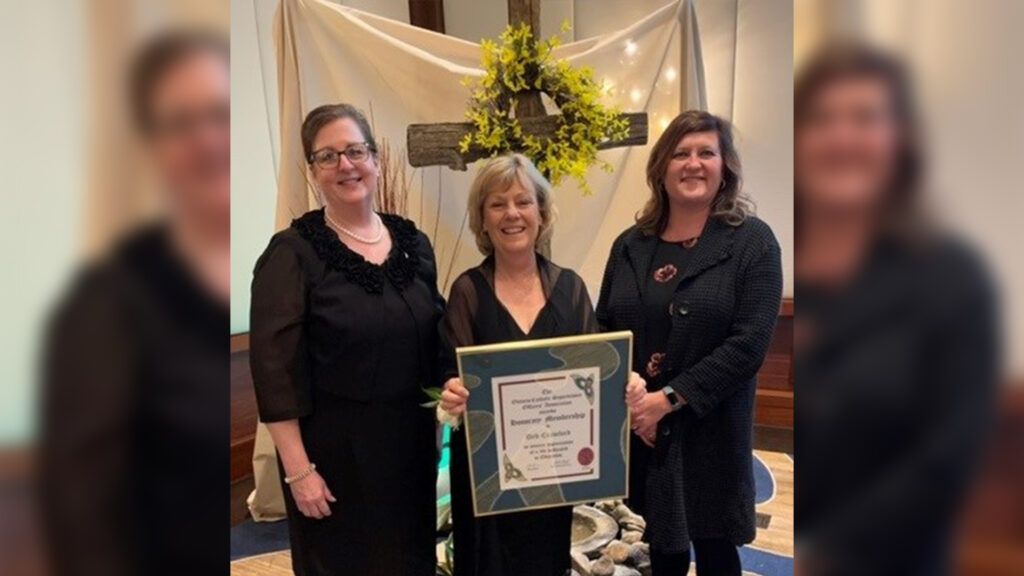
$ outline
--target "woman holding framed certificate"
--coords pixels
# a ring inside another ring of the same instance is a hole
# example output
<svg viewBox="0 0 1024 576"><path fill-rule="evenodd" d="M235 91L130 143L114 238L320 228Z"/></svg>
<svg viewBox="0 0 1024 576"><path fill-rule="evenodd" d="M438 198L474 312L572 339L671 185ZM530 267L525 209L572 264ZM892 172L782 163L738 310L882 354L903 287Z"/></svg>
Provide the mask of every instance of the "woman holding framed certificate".
<svg viewBox="0 0 1024 576"><path fill-rule="evenodd" d="M465 272L452 284L448 310L442 326L444 389L439 407L439 419L453 424L451 474L455 567L456 576L503 575L563 576L570 567L572 507L568 505L490 516L475 517L465 430L457 424L464 413L469 392L460 380L455 350L459 347L595 333L598 327L586 286L577 273L554 264L537 252L549 240L555 215L549 184L525 155L512 154L489 159L480 169L472 185L468 204L470 228L476 235L477 246L486 257L482 264Z"/></svg>
<svg viewBox="0 0 1024 576"><path fill-rule="evenodd" d="M730 124L706 112L688 111L674 118L652 149L646 170L651 197L633 225L614 242L603 280L596 314L603 330L633 330L635 363L646 377L648 393L631 406L633 430L630 467L630 506L647 519L645 538L650 544L654 576L684 575L689 570L692 541L699 574L740 575L740 565L736 546L752 541L755 535L751 436L756 374L766 354L779 309L782 285L780 248L769 226L752 215L752 206L741 192L740 159L733 144Z"/></svg>

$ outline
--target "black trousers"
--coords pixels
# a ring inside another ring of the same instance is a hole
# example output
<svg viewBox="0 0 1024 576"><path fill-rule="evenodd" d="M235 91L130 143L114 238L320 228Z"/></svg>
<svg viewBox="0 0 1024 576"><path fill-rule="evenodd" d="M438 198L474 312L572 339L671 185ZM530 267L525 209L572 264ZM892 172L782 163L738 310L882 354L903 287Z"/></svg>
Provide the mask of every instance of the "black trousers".
<svg viewBox="0 0 1024 576"><path fill-rule="evenodd" d="M696 562L697 576L741 576L741 567L737 547L725 539L695 539L692 543ZM651 554L652 576L685 576L688 572L690 564L690 552L662 554L652 549Z"/></svg>

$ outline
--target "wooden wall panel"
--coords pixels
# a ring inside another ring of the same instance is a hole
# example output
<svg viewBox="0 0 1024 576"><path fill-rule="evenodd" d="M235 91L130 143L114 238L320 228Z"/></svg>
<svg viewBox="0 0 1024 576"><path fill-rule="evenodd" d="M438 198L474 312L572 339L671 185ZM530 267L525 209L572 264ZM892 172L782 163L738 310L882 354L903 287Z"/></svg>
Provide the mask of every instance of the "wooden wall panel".
<svg viewBox="0 0 1024 576"><path fill-rule="evenodd" d="M251 474L251 461L257 421L257 409L249 364L248 347L248 334L231 336L230 381L231 401L230 445L231 479L232 483Z"/></svg>
<svg viewBox="0 0 1024 576"><path fill-rule="evenodd" d="M443 0L409 0L409 8L410 24L443 34L445 33L444 11Z"/></svg>
<svg viewBox="0 0 1024 576"><path fill-rule="evenodd" d="M793 337L794 303L792 298L782 300L777 326L765 360L758 374L758 384L755 405L755 423L761 425L792 428L794 419L793 354Z"/></svg>

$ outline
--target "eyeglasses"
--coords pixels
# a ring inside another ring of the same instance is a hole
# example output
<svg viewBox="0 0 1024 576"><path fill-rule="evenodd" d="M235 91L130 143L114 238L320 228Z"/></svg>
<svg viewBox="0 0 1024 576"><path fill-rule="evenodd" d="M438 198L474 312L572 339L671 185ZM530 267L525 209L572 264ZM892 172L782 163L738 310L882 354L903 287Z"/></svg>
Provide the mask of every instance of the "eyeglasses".
<svg viewBox="0 0 1024 576"><path fill-rule="evenodd" d="M310 163L314 163L322 169L335 168L338 164L342 155L346 156L350 163L354 164L363 162L367 159L370 153L371 149L366 143L355 143L348 146L344 151L339 151L329 148L320 150L313 153L309 159Z"/></svg>
<svg viewBox="0 0 1024 576"><path fill-rule="evenodd" d="M151 124L152 132L157 135L174 139L188 139L198 134L207 127L223 130L230 130L230 108L228 104L214 106L203 110L185 110L159 117L152 118Z"/></svg>

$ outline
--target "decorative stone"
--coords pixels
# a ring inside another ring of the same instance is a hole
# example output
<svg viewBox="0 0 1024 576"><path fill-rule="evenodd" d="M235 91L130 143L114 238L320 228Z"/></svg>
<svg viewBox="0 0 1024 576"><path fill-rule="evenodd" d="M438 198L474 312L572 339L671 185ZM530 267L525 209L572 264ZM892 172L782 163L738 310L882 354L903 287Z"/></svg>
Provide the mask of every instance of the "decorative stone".
<svg viewBox="0 0 1024 576"><path fill-rule="evenodd" d="M616 519L624 530L633 530L643 532L646 528L646 522L642 516L629 512L628 514Z"/></svg>
<svg viewBox="0 0 1024 576"><path fill-rule="evenodd" d="M591 576L614 576L616 567L613 561L607 556L603 556L591 565Z"/></svg>
<svg viewBox="0 0 1024 576"><path fill-rule="evenodd" d="M591 563L587 556L581 552L573 549L570 554L573 571L581 576L592 576L591 567Z"/></svg>
<svg viewBox="0 0 1024 576"><path fill-rule="evenodd" d="M571 551L576 551L592 559L601 555L601 549L618 535L619 527L612 517L594 507L588 506L576 506L573 511L572 540Z"/></svg>
<svg viewBox="0 0 1024 576"><path fill-rule="evenodd" d="M633 530L623 530L621 538L621 541L627 544L634 544L642 541L643 533L639 531Z"/></svg>
<svg viewBox="0 0 1024 576"><path fill-rule="evenodd" d="M616 565L612 576L642 576L640 572L633 568L622 565Z"/></svg>
<svg viewBox="0 0 1024 576"><path fill-rule="evenodd" d="M634 515L632 511L622 503L618 503L612 511L611 514L616 520L616 521L621 522L623 518Z"/></svg>
<svg viewBox="0 0 1024 576"><path fill-rule="evenodd" d="M627 554L629 564L635 567L639 567L650 562L649 547L643 543L637 543L629 546Z"/></svg>
<svg viewBox="0 0 1024 576"><path fill-rule="evenodd" d="M604 554L611 558L614 563L621 564L627 560L629 556L630 546L619 540L613 540L604 548Z"/></svg>

